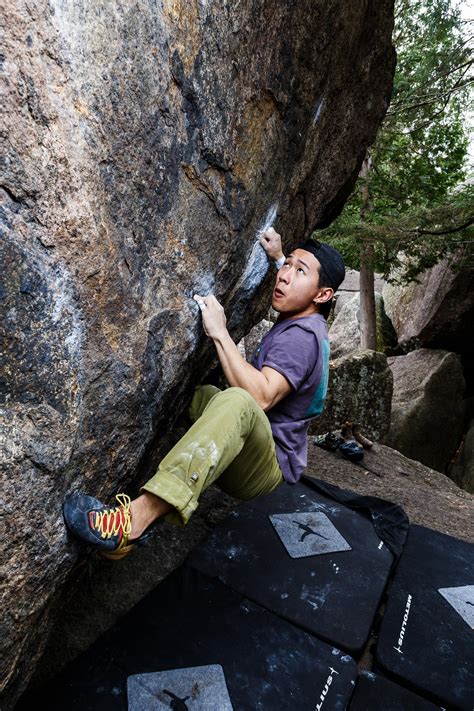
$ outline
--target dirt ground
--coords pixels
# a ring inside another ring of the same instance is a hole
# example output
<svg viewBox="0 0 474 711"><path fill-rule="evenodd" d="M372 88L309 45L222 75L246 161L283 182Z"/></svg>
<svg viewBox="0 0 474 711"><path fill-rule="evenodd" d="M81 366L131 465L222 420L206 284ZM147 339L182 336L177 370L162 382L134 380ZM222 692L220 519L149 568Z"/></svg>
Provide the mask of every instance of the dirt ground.
<svg viewBox="0 0 474 711"><path fill-rule="evenodd" d="M338 453L327 452L314 444L314 437L310 437L308 445L308 467L307 474L335 485L361 494L377 496L400 505L405 511L412 523L422 525L452 536L474 543L474 495L461 489L445 475L407 458L395 450L375 442L371 450L364 450L364 458L360 466L345 459Z"/></svg>

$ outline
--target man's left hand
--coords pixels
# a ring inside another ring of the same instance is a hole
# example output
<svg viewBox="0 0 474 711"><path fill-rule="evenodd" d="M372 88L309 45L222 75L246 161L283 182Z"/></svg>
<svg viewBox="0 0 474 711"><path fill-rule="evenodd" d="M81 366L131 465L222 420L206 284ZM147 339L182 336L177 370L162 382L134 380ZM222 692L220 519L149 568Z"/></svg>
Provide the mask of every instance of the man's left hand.
<svg viewBox="0 0 474 711"><path fill-rule="evenodd" d="M198 304L201 310L204 330L207 336L213 339L219 338L227 332L226 323L226 316L223 308L214 295L201 296L196 294L193 298Z"/></svg>

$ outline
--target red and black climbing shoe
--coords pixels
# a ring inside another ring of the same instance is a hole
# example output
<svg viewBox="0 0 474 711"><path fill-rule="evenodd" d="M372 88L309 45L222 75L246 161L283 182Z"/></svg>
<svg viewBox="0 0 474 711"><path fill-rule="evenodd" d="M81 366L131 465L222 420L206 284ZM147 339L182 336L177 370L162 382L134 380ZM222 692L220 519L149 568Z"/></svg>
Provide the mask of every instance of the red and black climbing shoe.
<svg viewBox="0 0 474 711"><path fill-rule="evenodd" d="M115 560L121 559L131 551L135 542L129 544L128 540L131 530L130 497L125 494L116 495L118 505L114 507L106 507L98 499L82 494L75 493L68 496L65 500L63 506L63 515L68 529L76 536L82 540L98 548L105 557Z"/></svg>

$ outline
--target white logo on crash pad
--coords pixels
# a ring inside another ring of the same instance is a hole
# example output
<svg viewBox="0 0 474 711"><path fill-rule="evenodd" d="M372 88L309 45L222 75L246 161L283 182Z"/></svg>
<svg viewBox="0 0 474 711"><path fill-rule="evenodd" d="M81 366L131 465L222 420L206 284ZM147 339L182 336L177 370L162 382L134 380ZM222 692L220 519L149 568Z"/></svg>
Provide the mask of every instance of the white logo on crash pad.
<svg viewBox="0 0 474 711"><path fill-rule="evenodd" d="M474 585L467 585L464 586L440 589L438 591L456 611L470 627L474 629Z"/></svg>
<svg viewBox="0 0 474 711"><path fill-rule="evenodd" d="M129 676L127 681L128 711L156 711L167 709L173 709L177 711L233 711L223 671L221 665L209 665L205 666L185 668L158 672L139 674Z"/></svg>
<svg viewBox="0 0 474 711"><path fill-rule="evenodd" d="M325 514L321 512L303 512L299 513L270 515L270 519L276 531L290 556L294 558L298 558L326 553L351 550L351 547Z"/></svg>

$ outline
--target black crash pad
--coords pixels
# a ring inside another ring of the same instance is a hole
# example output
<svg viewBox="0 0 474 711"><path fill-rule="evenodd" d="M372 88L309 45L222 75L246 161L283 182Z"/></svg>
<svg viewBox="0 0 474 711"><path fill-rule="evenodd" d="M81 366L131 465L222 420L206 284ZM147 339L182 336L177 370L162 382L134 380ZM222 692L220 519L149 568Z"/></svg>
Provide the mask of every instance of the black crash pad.
<svg viewBox="0 0 474 711"><path fill-rule="evenodd" d="M193 711L226 711L232 707L236 711L286 711L342 710L346 708L357 678L357 669L354 660L286 622L218 582L210 579L191 568L183 565L142 600L60 675L49 683L47 688L22 699L16 711L43 707L51 711L103 711L126 710L128 701L130 711L155 711L172 708Z"/></svg>
<svg viewBox="0 0 474 711"><path fill-rule="evenodd" d="M474 545L415 524L410 530L403 554L400 559L390 592L380 631L375 654L375 670L379 669L403 685L441 705L454 709L474 709Z"/></svg>
<svg viewBox="0 0 474 711"><path fill-rule="evenodd" d="M349 490L342 489L325 481L318 479L313 476L304 475L301 480L318 493L333 499L370 519L378 536L387 546L394 555L394 564L398 560L403 550L409 528L409 519L402 507L389 501L377 497L358 494Z"/></svg>
<svg viewBox="0 0 474 711"><path fill-rule="evenodd" d="M209 575L218 578L235 590L282 617L356 657L361 653L367 640L390 572L393 556L377 536L370 520L330 498L320 495L304 483L291 486L284 484L272 494L241 505L216 528L205 542L193 550L188 560L189 564Z"/></svg>
<svg viewBox="0 0 474 711"><path fill-rule="evenodd" d="M387 679L370 672L362 672L357 682L354 694L349 705L349 711L440 711L440 707L435 705L419 696Z"/></svg>

